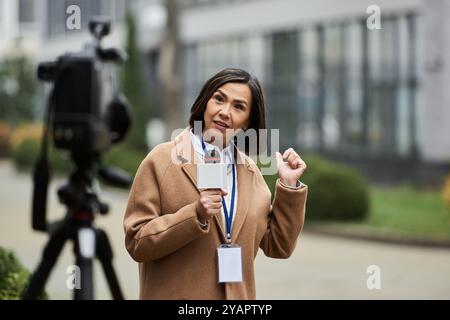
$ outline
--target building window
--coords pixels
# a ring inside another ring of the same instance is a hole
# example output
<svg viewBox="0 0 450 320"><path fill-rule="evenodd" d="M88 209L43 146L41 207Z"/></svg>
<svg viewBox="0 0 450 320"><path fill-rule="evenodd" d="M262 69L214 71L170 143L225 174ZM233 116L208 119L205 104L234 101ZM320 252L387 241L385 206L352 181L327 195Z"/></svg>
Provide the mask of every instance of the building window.
<svg viewBox="0 0 450 320"><path fill-rule="evenodd" d="M344 55L345 67L345 83L347 84L346 99L346 126L345 131L346 147L356 152L361 149L363 141L363 95L362 74L361 74L363 59L362 40L363 34L361 26L358 22L351 22L345 29L348 39L346 43L347 47L346 54Z"/></svg>
<svg viewBox="0 0 450 320"><path fill-rule="evenodd" d="M324 107L321 127L323 131L323 143L325 149L335 149L339 147L341 136L341 127L342 123L339 122L342 105L342 94L344 94L344 88L342 88L342 81L343 71L342 67L343 47L343 33L339 25L327 27L324 31L324 68L325 66L324 89L325 93L324 98Z"/></svg>
<svg viewBox="0 0 450 320"><path fill-rule="evenodd" d="M364 19L353 19L326 25L306 26L300 30L279 31L262 35L243 35L206 41L186 46L184 53L185 100L187 114L203 82L223 67L241 67L260 77L266 96L268 127L280 129L280 140L285 146L300 146L303 151L324 151L336 153L371 155L407 156L413 154L416 147L415 109L417 85L417 30L417 15L404 13L390 16L382 20L382 30L368 30Z"/></svg>
<svg viewBox="0 0 450 320"><path fill-rule="evenodd" d="M29 23L34 21L34 5L35 1L31 0L19 0L19 22L22 23Z"/></svg>
<svg viewBox="0 0 450 320"><path fill-rule="evenodd" d="M298 55L298 31L290 31L272 34L272 59L271 64L272 68L270 78L266 80L268 119L271 128L280 129L280 142L284 143L281 147L291 146L296 143L297 129L299 125L299 108L297 92L298 74Z"/></svg>
<svg viewBox="0 0 450 320"><path fill-rule="evenodd" d="M297 143L307 149L311 149L316 148L319 144L319 135L318 114L317 109L319 98L319 78L318 55L318 36L315 28L309 28L302 30L299 34L299 79L297 91L299 96L299 120L297 130Z"/></svg>
<svg viewBox="0 0 450 320"><path fill-rule="evenodd" d="M369 49L368 53L370 77L369 81L368 138L368 148L372 153L405 156L411 153L413 139L415 132L413 121L415 105L415 86L410 85L416 83L416 75L410 71L415 69L416 62L415 53L415 28L408 27L407 17L400 15L394 15L382 21L383 29L368 32Z"/></svg>

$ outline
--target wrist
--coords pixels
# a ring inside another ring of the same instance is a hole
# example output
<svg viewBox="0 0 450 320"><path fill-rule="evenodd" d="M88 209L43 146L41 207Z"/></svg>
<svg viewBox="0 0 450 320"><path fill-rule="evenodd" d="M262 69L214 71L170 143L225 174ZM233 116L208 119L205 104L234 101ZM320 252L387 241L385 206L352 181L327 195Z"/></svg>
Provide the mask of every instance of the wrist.
<svg viewBox="0 0 450 320"><path fill-rule="evenodd" d="M201 228L206 229L208 226L208 221L203 222L198 219L197 220L197 221Z"/></svg>
<svg viewBox="0 0 450 320"><path fill-rule="evenodd" d="M205 216L201 214L198 207L198 202L196 206L196 212L197 220L203 227L203 225L207 225L208 221Z"/></svg>
<svg viewBox="0 0 450 320"><path fill-rule="evenodd" d="M292 187L297 187L298 183L298 180L297 179L293 180L289 180L280 178L280 182L287 186Z"/></svg>

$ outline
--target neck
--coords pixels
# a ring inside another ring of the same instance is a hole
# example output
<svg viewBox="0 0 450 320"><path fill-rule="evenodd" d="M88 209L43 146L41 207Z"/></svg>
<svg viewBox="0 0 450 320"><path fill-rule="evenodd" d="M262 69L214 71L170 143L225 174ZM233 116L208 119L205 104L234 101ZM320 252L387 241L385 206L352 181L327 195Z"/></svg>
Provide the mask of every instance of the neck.
<svg viewBox="0 0 450 320"><path fill-rule="evenodd" d="M228 144L223 141L216 139L211 139L207 140L203 135L204 142L211 144L217 147L221 150L222 150L228 146Z"/></svg>

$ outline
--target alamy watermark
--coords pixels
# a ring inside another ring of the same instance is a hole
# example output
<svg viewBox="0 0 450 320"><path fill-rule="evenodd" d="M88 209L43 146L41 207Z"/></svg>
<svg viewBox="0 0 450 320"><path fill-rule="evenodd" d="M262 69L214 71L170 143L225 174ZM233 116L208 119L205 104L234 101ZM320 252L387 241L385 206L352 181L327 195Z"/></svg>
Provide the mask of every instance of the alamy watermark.
<svg viewBox="0 0 450 320"><path fill-rule="evenodd" d="M194 121L193 133L199 136L203 135L206 142L215 141L222 141L224 139L241 151L247 149L252 157L256 156L259 163L262 175L274 175L279 171L275 157L271 156L268 152L274 153L279 150L279 129L262 129L256 130L251 128L244 131L240 130L228 129L223 133L218 130L212 129L202 130L202 121ZM183 150L182 158L186 161L197 164L199 160L197 158L191 159L191 150L193 147L191 143L184 143L185 147ZM176 144L171 155L173 164L180 164L183 162L180 157ZM176 140L176 138L184 129L179 128L173 131L171 135L171 140ZM241 164L242 159L236 156L237 164ZM231 148L231 152L234 152L234 148Z"/></svg>
<svg viewBox="0 0 450 320"><path fill-rule="evenodd" d="M366 283L367 289L372 290L380 290L381 288L381 268L377 265L369 265L366 270L366 273L370 275L369 276L366 281Z"/></svg>
<svg viewBox="0 0 450 320"><path fill-rule="evenodd" d="M377 5L371 5L367 7L366 12L368 14L370 14L367 19L366 21L366 25L369 30L377 30L381 29L381 10L379 6Z"/></svg>
<svg viewBox="0 0 450 320"><path fill-rule="evenodd" d="M66 10L66 14L68 15L66 18L66 28L69 30L80 30L81 28L81 10L79 6L77 5L69 5Z"/></svg>
<svg viewBox="0 0 450 320"><path fill-rule="evenodd" d="M69 275L66 281L66 287L70 290L77 289L81 289L81 270L79 266L75 265L69 265L66 270L66 273L69 274Z"/></svg>

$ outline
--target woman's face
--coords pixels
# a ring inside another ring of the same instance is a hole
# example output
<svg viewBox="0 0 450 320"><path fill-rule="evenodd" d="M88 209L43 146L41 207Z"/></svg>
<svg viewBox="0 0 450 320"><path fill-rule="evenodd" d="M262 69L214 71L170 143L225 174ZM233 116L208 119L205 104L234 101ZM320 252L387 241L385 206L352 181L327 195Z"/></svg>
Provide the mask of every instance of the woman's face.
<svg viewBox="0 0 450 320"><path fill-rule="evenodd" d="M242 129L246 130L249 124L252 101L252 95L250 89L247 84L230 82L225 84L217 89L208 101L204 114L205 130L215 130L214 135L219 135L223 137L222 142L222 146L226 146L229 139L230 139Z"/></svg>

